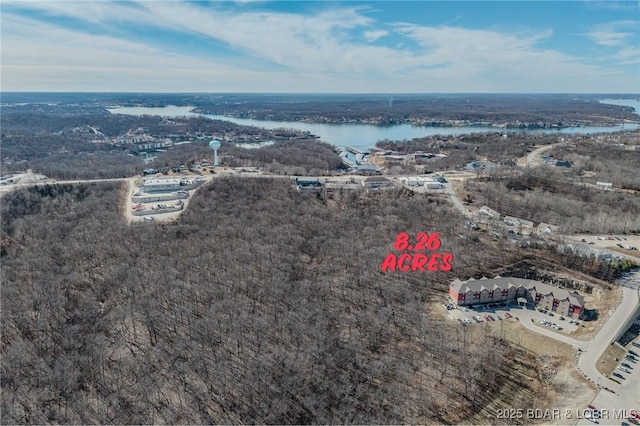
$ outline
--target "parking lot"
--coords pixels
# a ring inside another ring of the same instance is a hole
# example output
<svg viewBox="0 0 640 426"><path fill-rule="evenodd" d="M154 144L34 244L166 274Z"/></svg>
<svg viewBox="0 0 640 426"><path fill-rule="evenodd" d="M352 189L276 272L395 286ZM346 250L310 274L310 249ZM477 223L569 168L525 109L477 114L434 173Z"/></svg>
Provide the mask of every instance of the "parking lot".
<svg viewBox="0 0 640 426"><path fill-rule="evenodd" d="M456 306L452 304L445 304L444 307L448 312L450 318L463 325L493 321L498 321L513 318L513 314L509 312L509 306L506 304L493 304L490 306L478 306L473 308L467 307Z"/></svg>
<svg viewBox="0 0 640 426"><path fill-rule="evenodd" d="M583 321L577 321L571 318L566 318L552 312L519 306L515 303L505 303L482 305L476 305L472 307L457 306L451 303L442 305L447 311L449 318L464 326L486 322L506 320L517 318L522 321L528 321L539 327L560 333L570 333L577 330L580 327L584 327Z"/></svg>
<svg viewBox="0 0 640 426"><path fill-rule="evenodd" d="M629 426L640 425L640 396L637 391L640 385L640 338L636 335L635 339L626 345L624 357L619 360L615 371L609 376L609 380L613 380L625 385L622 391L618 394L601 390L587 407L593 411L594 416L584 416L577 421L575 425L587 425L592 424ZM606 386L607 379L603 378L597 383L599 387Z"/></svg>

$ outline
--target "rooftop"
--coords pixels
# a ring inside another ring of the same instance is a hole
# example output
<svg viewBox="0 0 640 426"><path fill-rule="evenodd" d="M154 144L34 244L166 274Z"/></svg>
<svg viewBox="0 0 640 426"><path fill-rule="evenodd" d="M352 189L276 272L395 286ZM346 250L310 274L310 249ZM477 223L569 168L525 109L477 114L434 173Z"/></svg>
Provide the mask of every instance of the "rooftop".
<svg viewBox="0 0 640 426"><path fill-rule="evenodd" d="M499 289L503 290L511 288L516 288L523 287L529 290L534 290L538 293L545 295L553 295L554 298L560 300L568 300L572 305L579 306L584 306L584 300L582 296L576 292L571 292L565 289L533 280L513 277L502 277L498 276L492 279L484 277L480 279L470 279L466 281L462 281L457 279L450 284L457 292L479 291L486 289L490 291Z"/></svg>

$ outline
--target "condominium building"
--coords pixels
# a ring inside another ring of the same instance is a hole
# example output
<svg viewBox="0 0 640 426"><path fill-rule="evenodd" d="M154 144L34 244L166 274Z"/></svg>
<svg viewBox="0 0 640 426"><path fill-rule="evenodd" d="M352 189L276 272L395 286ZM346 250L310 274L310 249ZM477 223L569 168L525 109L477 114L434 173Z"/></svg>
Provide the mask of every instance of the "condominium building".
<svg viewBox="0 0 640 426"><path fill-rule="evenodd" d="M581 294L533 280L519 278L498 276L492 279L482 278L477 280L471 279L466 281L456 280L451 283L449 293L455 303L459 305L469 305L517 301L524 301L567 317L579 318L584 311L584 301Z"/></svg>

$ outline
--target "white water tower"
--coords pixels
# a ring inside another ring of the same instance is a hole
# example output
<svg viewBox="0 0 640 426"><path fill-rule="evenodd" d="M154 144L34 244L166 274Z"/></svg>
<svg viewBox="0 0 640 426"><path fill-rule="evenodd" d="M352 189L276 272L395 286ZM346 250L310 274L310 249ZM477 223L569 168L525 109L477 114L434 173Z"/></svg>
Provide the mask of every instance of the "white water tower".
<svg viewBox="0 0 640 426"><path fill-rule="evenodd" d="M214 166L218 166L219 164L218 155L217 151L218 149L221 145L220 141L216 140L212 140L209 144L210 148L212 148L214 152Z"/></svg>

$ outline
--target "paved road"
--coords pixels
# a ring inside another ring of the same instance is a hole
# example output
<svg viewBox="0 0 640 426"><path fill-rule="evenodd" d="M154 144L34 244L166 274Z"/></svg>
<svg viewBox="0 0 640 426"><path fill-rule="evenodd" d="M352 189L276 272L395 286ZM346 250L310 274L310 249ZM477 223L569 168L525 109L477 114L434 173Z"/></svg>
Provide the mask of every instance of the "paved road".
<svg viewBox="0 0 640 426"><path fill-rule="evenodd" d="M601 389L591 404L601 410L606 410L599 424L618 425L622 422L621 416L633 409L640 411L640 363L634 365L633 374L624 374L626 380L621 380L621 384L615 383L597 371L597 363L604 352L630 324L640 313L640 286L636 284L640 284L640 271L637 271L625 279L634 282L634 284L621 286L622 294L620 304L608 317L599 331L591 341L580 341L555 332L548 328L540 327L530 320L535 316L534 311L522 309L518 312L518 316L525 327L535 332L568 344L580 350L577 366L578 370ZM575 424L582 425L593 424L588 420L581 419Z"/></svg>
<svg viewBox="0 0 640 426"><path fill-rule="evenodd" d="M619 305L606 321L598 333L583 349L578 361L578 368L589 378L595 383L604 383L608 382L606 386L619 394L625 394L628 390L628 383L620 385L601 375L596 369L597 361L607 348L630 324L630 320L634 319L640 311L640 297L638 290L628 287L622 287L622 299ZM636 272L636 279L640 281L640 272ZM639 389L636 388L636 397Z"/></svg>
<svg viewBox="0 0 640 426"><path fill-rule="evenodd" d="M473 213L466 208L461 200L460 200L453 187L453 183L450 181L445 184L445 190L450 196L455 208L461 212L465 216L469 218L473 216Z"/></svg>
<svg viewBox="0 0 640 426"><path fill-rule="evenodd" d="M118 182L130 179L131 178L114 178L112 179L98 179L76 180L48 180L37 182L23 183L19 183L4 185L0 186L0 196L12 191L29 187L36 186L42 186L56 184L68 184L91 183Z"/></svg>
<svg viewBox="0 0 640 426"><path fill-rule="evenodd" d="M544 145L540 146L534 149L534 150L524 157L522 157L517 160L517 164L522 167L533 167L541 164L541 154L564 143L554 143L556 144Z"/></svg>

